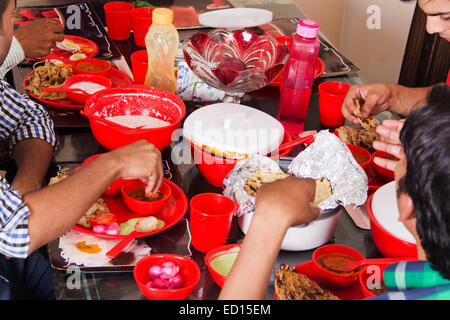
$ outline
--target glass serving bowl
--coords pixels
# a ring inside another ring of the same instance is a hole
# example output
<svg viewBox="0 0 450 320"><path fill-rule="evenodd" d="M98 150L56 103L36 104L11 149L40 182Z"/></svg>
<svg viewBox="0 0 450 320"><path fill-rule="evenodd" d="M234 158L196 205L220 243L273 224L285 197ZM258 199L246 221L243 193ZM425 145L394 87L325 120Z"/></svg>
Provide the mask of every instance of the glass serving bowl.
<svg viewBox="0 0 450 320"><path fill-rule="evenodd" d="M257 35L246 30L230 31L223 29L215 29L208 33L202 32L195 33L191 38L183 41L183 51L185 59L191 70L202 80L209 85L225 92L224 102L238 103L245 92L257 90L267 85L280 74L288 59L289 54L287 46L280 44L273 38L267 35Z"/></svg>

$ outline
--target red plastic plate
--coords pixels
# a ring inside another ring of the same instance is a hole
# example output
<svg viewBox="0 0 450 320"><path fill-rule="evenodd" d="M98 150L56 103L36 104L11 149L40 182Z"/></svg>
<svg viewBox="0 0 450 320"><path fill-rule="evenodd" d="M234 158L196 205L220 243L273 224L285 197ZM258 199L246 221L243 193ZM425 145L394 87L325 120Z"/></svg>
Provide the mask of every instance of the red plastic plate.
<svg viewBox="0 0 450 320"><path fill-rule="evenodd" d="M91 40L86 38L72 35L65 35L64 38L65 40L69 40L80 46L80 50L76 53L84 53L88 58L93 57L99 52L99 48L97 44ZM70 56L75 53L68 51L64 51L56 47L50 52L50 54L42 58L38 58L38 60L55 59L60 60L66 62L70 61Z"/></svg>
<svg viewBox="0 0 450 320"><path fill-rule="evenodd" d="M161 232L171 227L183 218L188 208L188 201L186 196L182 190L173 182L166 180L172 190L172 196L168 203L161 211L156 214L151 214L159 219L164 221L165 223L164 227L149 232L137 233L136 238L145 237ZM121 195L111 196L102 195L102 198L110 209L110 211L116 215L119 223L125 222L131 218L142 217L138 216L127 208L122 199ZM121 239L126 238L126 235L106 235L95 233L90 229L78 225L74 225L73 229L94 236L112 239Z"/></svg>

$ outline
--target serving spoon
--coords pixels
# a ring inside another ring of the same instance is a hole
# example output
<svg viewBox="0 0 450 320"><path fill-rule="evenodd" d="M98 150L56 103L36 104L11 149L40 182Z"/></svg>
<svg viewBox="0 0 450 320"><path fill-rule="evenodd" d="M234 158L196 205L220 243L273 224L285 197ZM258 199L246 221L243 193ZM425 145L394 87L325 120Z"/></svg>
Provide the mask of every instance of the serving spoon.
<svg viewBox="0 0 450 320"><path fill-rule="evenodd" d="M83 93L87 95L92 95L87 92L81 89L77 88L41 88L41 91L48 92L79 92Z"/></svg>
<svg viewBox="0 0 450 320"><path fill-rule="evenodd" d="M323 264L326 264L327 268L335 271L336 272L344 273L348 273L364 265L376 264L385 263L395 263L404 260L418 260L413 257L407 258L409 257L401 258L377 258L373 259L353 260L349 258L342 256L331 256L323 260ZM338 265L340 268L333 268L334 265Z"/></svg>

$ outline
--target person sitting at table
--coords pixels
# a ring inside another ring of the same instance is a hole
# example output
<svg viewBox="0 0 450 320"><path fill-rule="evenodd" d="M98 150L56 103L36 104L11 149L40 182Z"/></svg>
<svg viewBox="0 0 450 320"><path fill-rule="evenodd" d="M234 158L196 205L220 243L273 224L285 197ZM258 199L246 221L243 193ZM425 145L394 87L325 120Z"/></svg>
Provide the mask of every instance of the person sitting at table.
<svg viewBox="0 0 450 320"><path fill-rule="evenodd" d="M64 41L64 28L60 25L50 19L44 18L35 20L34 20L18 28L14 33L8 55L0 66L0 78L3 79L8 71L25 60L25 58L39 58L48 55L56 45L56 42Z"/></svg>
<svg viewBox="0 0 450 320"><path fill-rule="evenodd" d="M378 84L358 85L351 86L343 102L342 109L342 113L345 118L352 123L359 124L355 107L354 100L359 99L366 101L362 107L362 118L365 119L371 115L375 115L384 111L390 111L404 117L425 104L427 95L432 87L415 88L411 88L396 84L388 84L376 83ZM437 34L445 40L450 41L450 1L446 0L419 0L418 3L427 16L427 32L431 34ZM380 135L382 130L384 136L390 133L394 136L398 136L403 124L403 120L385 120L382 125L376 129ZM401 148L398 143L398 139L392 139L396 142L387 143L384 141L378 141L374 143L374 148L378 150L390 153L398 157ZM376 157L374 160L377 164L394 171L396 160L389 160L384 158ZM447 79L447 85L450 85L450 69ZM404 1L412 1L410 0L401 0Z"/></svg>
<svg viewBox="0 0 450 320"><path fill-rule="evenodd" d="M43 107L15 91L4 81L0 79L0 137L9 141L12 153L17 166L17 173L11 184L4 177L0 175L0 299L53 299L55 295L49 262L40 249L46 244L62 235L79 221L82 216L116 178L132 179L139 178L147 183L146 192L152 194L159 189L163 178L161 154L152 144L143 140L102 155L63 181L42 189L43 179L50 163L56 141L53 123ZM15 0L0 1L0 64L4 61L12 41L13 29L10 19L15 5Z"/></svg>
<svg viewBox="0 0 450 320"><path fill-rule="evenodd" d="M450 88L444 84L432 88L428 97L428 105L412 112L406 120L401 132L401 141L404 147L404 151L395 172L399 218L416 239L418 261L401 262L389 265L384 274L394 273L394 276L384 277L386 286L392 291L375 299L450 299L450 210L448 204L450 193L450 110ZM314 180L289 177L282 180L262 185L257 194L255 202L256 208L251 224L242 244L241 250L228 276L218 299L265 299L268 283L284 237L289 227L310 222L319 215L319 209L308 204L314 197ZM393 279L398 282L388 282L387 279ZM413 283L417 287L407 287Z"/></svg>

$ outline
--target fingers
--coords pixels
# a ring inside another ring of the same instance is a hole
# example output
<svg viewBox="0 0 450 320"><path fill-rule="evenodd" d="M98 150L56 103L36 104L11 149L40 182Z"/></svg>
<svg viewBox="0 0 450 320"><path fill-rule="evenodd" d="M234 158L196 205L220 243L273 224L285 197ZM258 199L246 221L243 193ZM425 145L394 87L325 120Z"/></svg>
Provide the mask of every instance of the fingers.
<svg viewBox="0 0 450 320"><path fill-rule="evenodd" d="M376 131L381 137L381 141L383 142L400 145L401 144L400 137L400 132L403 126L404 122L405 121L391 120L385 120L381 125L377 126Z"/></svg>
<svg viewBox="0 0 450 320"><path fill-rule="evenodd" d="M398 161L399 160L386 159L388 158L375 157L374 160L375 163L380 166L389 170L395 171L393 170L396 168Z"/></svg>
<svg viewBox="0 0 450 320"><path fill-rule="evenodd" d="M355 124L359 124L359 121L357 117L357 112L355 107L354 100L359 99L363 99L361 92L360 86L355 85L355 86L350 87L349 91L344 99L342 107L341 112L345 119L346 119L350 122Z"/></svg>
<svg viewBox="0 0 450 320"><path fill-rule="evenodd" d="M400 158L402 153L402 146L401 144L385 143L387 142L378 141L374 141L373 146L373 148L377 150L386 152L398 158Z"/></svg>

